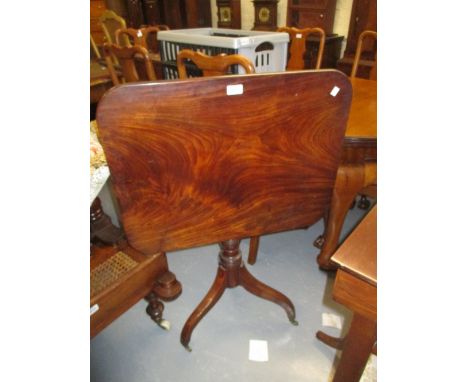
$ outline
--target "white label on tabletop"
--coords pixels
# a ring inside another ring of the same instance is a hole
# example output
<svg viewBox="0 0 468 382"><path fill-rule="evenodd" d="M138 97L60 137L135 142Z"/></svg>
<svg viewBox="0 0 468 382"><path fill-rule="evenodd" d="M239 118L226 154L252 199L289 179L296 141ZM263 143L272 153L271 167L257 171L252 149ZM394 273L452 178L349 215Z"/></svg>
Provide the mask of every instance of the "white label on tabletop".
<svg viewBox="0 0 468 382"><path fill-rule="evenodd" d="M249 340L249 360L253 361L262 362L267 362L268 360L268 345L267 341L261 340Z"/></svg>
<svg viewBox="0 0 468 382"><path fill-rule="evenodd" d="M140 37L142 37L142 31L140 30L137 31L137 36Z"/></svg>
<svg viewBox="0 0 468 382"><path fill-rule="evenodd" d="M334 314L328 313L322 313L322 326L333 327L338 329L342 329L342 324L343 320L341 317Z"/></svg>
<svg viewBox="0 0 468 382"><path fill-rule="evenodd" d="M297 39L302 38L302 34L301 33L297 33L299 34L296 34L296 38L299 38Z"/></svg>
<svg viewBox="0 0 468 382"><path fill-rule="evenodd" d="M100 305L97 304L93 305L90 309L90 315L92 315L98 311L99 310L99 306Z"/></svg>
<svg viewBox="0 0 468 382"><path fill-rule="evenodd" d="M238 95L243 94L243 84L238 84L234 85L227 85L226 90L226 94L229 95Z"/></svg>
<svg viewBox="0 0 468 382"><path fill-rule="evenodd" d="M335 86L334 87L331 91L330 94L331 95L334 97L339 93L340 89L339 87Z"/></svg>

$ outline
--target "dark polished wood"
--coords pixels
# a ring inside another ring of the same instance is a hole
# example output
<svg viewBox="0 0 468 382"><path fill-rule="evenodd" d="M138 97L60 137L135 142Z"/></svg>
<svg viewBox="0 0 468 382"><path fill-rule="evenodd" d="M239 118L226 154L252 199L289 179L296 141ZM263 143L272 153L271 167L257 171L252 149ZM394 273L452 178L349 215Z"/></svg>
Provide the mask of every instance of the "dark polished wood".
<svg viewBox="0 0 468 382"><path fill-rule="evenodd" d="M377 82L358 78L350 79L353 87L353 95L341 157L341 163L338 170L330 207L324 217L325 221L325 229L324 234L318 237L313 244L322 250L316 259L322 270L335 270L337 266L329 260L338 246L340 233L347 213L358 193L375 198L377 194L376 188L377 180ZM252 246L249 251L248 262L253 265L256 261L258 246Z"/></svg>
<svg viewBox="0 0 468 382"><path fill-rule="evenodd" d="M293 27L299 28L314 27L320 27L328 34L333 33L333 28L336 6L336 0L288 0L287 17L287 25Z"/></svg>
<svg viewBox="0 0 468 382"><path fill-rule="evenodd" d="M247 291L255 295L280 305L286 312L291 323L297 325L295 318L295 309L291 301L283 294L254 278L247 270L242 260L241 252L239 248L240 240L232 240L224 241L220 243L221 250L219 256L219 265L216 277L210 289L204 298L195 309L186 322L181 333L181 342L184 347L191 351L189 344L193 330L200 321L216 303L223 294L225 289L240 286L244 287Z"/></svg>
<svg viewBox="0 0 468 382"><path fill-rule="evenodd" d="M238 241L243 238L308 226L320 219L329 207L336 176L351 98L351 86L348 78L338 71L298 71L194 79L125 85L114 88L101 100L97 115L101 142L106 154L125 233L131 246L147 255L214 243L223 243L217 277L207 296L188 321L181 337L182 344L188 346L192 329L220 297L224 288L242 285L250 292L282 305L290 319L294 319L294 307L287 298L252 277L239 259ZM228 87L233 85L243 94L228 95ZM335 85L341 89L335 97L330 94Z"/></svg>
<svg viewBox="0 0 468 382"><path fill-rule="evenodd" d="M218 20L218 28L241 29L241 9L240 0L216 0Z"/></svg>
<svg viewBox="0 0 468 382"><path fill-rule="evenodd" d="M320 331L316 335L318 339L335 348L342 350L342 354L333 381L338 382L358 382L361 376L371 352L376 353L377 327L377 207L374 207L347 239L332 258L339 266L333 290L333 298L353 311L353 317L350 328L346 337L342 339L331 337Z"/></svg>
<svg viewBox="0 0 468 382"><path fill-rule="evenodd" d="M112 224L111 219L103 211L99 197L96 197L91 205L90 212L90 240L92 244L111 246L116 244L125 239L125 236L122 230Z"/></svg>
<svg viewBox="0 0 468 382"><path fill-rule="evenodd" d="M370 30L377 31L377 0L353 0L352 10L347 37L346 49L343 57L337 61L337 68L350 76L357 47L359 37L362 32L366 30ZM356 76L363 78L369 78L370 71L373 65L377 47L374 41L368 40L363 43L363 52L358 71Z"/></svg>
<svg viewBox="0 0 468 382"><path fill-rule="evenodd" d="M321 250L317 258L320 268L324 270L336 270L336 265L330 259L338 246L339 238L347 212L359 193L376 199L377 193L377 82L354 77L351 81L353 88L353 100L350 111L342 155L342 163L338 171L331 206L328 212Z"/></svg>
<svg viewBox="0 0 468 382"><path fill-rule="evenodd" d="M266 31L276 31L278 26L277 21L278 10L277 9L279 0L252 0L254 8L254 14L255 14L253 30Z"/></svg>

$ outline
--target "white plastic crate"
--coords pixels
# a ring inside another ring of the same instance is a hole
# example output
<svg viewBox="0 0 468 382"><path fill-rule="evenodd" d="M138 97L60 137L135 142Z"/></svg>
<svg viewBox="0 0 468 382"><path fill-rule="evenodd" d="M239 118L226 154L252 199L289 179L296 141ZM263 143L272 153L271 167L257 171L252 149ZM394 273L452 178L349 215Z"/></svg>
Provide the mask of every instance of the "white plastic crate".
<svg viewBox="0 0 468 382"><path fill-rule="evenodd" d="M163 31L158 32L158 39L160 46L161 60L163 64L164 78L169 79L178 78L176 63L177 53L182 49L189 49L202 52L208 55L217 55L222 53L231 54L240 54L246 56L254 65L257 73L286 71L287 55L289 36L286 32L271 32L229 29L203 28ZM240 67L235 69L235 73L244 74L244 69Z"/></svg>

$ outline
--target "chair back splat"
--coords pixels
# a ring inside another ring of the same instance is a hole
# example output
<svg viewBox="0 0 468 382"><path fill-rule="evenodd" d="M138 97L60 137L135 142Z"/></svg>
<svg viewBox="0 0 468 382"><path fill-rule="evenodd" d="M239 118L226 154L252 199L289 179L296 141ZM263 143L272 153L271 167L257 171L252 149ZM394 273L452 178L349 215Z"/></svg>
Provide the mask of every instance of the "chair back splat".
<svg viewBox="0 0 468 382"><path fill-rule="evenodd" d="M189 49L183 49L177 53L177 66L180 79L187 79L188 77L186 65L187 61L192 62L202 73L204 77L219 76L229 73L231 66L235 65L239 65L244 68L246 74L250 74L255 73L255 68L252 62L246 57L242 55L236 54L229 55L221 54L214 56L210 56L203 53L194 51Z"/></svg>
<svg viewBox="0 0 468 382"><path fill-rule="evenodd" d="M288 33L290 38L289 49L289 56L287 66L287 70L300 70L305 69L304 54L305 56L307 37L311 34L316 34L320 36L320 40L316 62L315 69L320 69L325 45L325 39L326 35L324 30L318 27L310 28L298 29L294 27L281 27L276 31L280 32L284 32Z"/></svg>

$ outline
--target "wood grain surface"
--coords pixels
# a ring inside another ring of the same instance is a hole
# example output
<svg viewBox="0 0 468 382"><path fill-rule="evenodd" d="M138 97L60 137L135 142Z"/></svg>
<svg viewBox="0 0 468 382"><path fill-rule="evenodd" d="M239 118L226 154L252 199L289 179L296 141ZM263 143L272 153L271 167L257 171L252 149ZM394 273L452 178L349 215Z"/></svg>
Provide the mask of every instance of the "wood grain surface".
<svg viewBox="0 0 468 382"><path fill-rule="evenodd" d="M329 205L341 152L352 92L349 79L337 70L272 73L121 85L113 88L101 100L97 114L101 142L105 152L121 213L122 223L130 245L147 254L209 244L229 239L236 239L307 226L320 219ZM243 94L230 96L226 94L228 85L243 85ZM329 94L336 85L340 89L336 96Z"/></svg>

